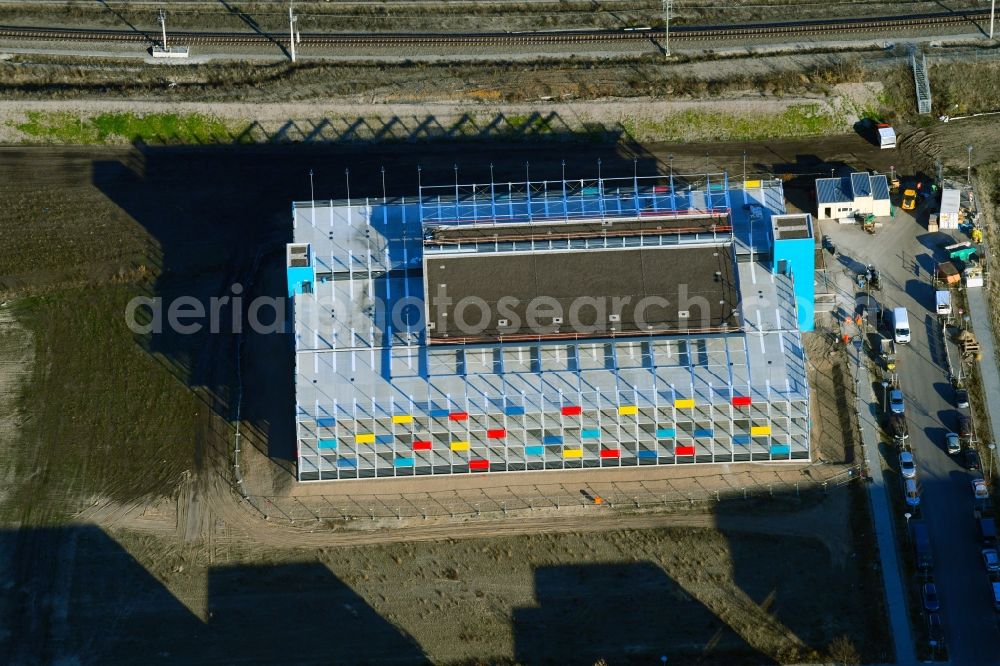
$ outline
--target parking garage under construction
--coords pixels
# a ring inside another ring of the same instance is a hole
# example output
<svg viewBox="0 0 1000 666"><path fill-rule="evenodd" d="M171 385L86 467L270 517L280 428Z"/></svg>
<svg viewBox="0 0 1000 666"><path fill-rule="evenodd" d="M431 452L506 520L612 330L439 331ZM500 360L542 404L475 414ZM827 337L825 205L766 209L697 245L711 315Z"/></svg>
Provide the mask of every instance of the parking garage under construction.
<svg viewBox="0 0 1000 666"><path fill-rule="evenodd" d="M414 198L294 202L293 241L287 248L287 273L294 334L298 480L309 481L444 474L758 461L800 461L810 458L809 399L801 332L812 328L814 238L810 214L786 214L780 180L732 182L723 174L422 186Z"/></svg>

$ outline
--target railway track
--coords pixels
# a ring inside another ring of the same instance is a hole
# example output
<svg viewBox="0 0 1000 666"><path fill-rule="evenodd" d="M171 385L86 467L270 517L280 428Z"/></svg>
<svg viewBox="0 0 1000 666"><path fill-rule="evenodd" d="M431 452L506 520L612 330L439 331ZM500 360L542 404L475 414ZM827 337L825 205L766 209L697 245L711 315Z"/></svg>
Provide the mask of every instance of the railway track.
<svg viewBox="0 0 1000 666"><path fill-rule="evenodd" d="M647 28L625 28L617 30L581 30L514 32L460 33L301 33L301 45L342 47L443 46L506 46L643 40L664 38L664 31ZM678 26L671 29L671 40L703 41L875 32L903 29L918 29L958 25L989 17L986 9L899 16L782 22L762 24L702 26ZM13 40L142 43L158 43L158 33L127 30L0 26L0 39ZM188 45L210 44L223 45L273 44L287 41L287 33L254 33L173 31L170 35L172 42Z"/></svg>

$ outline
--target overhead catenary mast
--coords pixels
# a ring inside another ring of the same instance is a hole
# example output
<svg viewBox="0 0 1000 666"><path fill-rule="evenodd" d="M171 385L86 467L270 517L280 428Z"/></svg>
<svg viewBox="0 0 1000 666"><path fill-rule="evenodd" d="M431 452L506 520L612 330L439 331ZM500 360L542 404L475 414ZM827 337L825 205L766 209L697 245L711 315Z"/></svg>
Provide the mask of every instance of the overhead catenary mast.
<svg viewBox="0 0 1000 666"><path fill-rule="evenodd" d="M167 42L167 38L165 26L165 21L166 13L164 9L160 9L158 13L158 21L161 26L162 34L162 45L164 52L169 50Z"/></svg>
<svg viewBox="0 0 1000 666"><path fill-rule="evenodd" d="M295 16L292 1L289 5L290 38L289 44L291 61L296 63L296 29L295 25L298 18Z"/></svg>
<svg viewBox="0 0 1000 666"><path fill-rule="evenodd" d="M669 34L672 5L672 0L661 0L661 7L664 19L664 28L665 32L663 48L665 56L670 56Z"/></svg>
<svg viewBox="0 0 1000 666"><path fill-rule="evenodd" d="M161 45L154 42L148 50L153 58L187 58L189 55L189 49L185 46L169 46L167 37L166 24L166 9L160 8L157 14L157 21L161 28Z"/></svg>

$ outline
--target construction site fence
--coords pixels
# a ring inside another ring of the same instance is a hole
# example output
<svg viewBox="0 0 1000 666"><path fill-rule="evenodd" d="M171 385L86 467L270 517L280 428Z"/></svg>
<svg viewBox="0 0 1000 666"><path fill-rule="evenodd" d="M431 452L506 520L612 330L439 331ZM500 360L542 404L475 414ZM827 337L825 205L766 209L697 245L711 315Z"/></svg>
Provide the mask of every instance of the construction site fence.
<svg viewBox="0 0 1000 666"><path fill-rule="evenodd" d="M523 516L526 512L579 509L630 512L639 510L701 508L726 502L758 501L772 499L792 500L819 497L863 477L862 467L856 465L823 480L805 479L799 482L769 483L692 491L673 489L670 481L599 483L600 491L568 484L540 484L435 492L374 495L330 495L270 496L241 493L245 502L267 519L290 523L342 522L442 518Z"/></svg>

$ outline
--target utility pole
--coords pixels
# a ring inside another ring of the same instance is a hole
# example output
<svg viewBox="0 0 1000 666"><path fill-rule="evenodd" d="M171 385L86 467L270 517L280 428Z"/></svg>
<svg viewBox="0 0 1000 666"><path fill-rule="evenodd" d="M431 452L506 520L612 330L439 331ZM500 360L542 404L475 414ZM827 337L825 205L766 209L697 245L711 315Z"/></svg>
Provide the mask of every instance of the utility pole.
<svg viewBox="0 0 1000 666"><path fill-rule="evenodd" d="M994 29L995 7L995 0L991 0L990 22L989 37L992 40L994 37Z"/></svg>
<svg viewBox="0 0 1000 666"><path fill-rule="evenodd" d="M166 13L164 9L160 9L158 13L158 22L160 23L162 31L162 43L164 51L168 50L166 30L165 27L165 21Z"/></svg>
<svg viewBox="0 0 1000 666"><path fill-rule="evenodd" d="M289 8L290 34L290 56L292 63L296 62L296 50L295 46L296 42L296 30L295 26L297 19L294 12L292 3L290 1Z"/></svg>
<svg viewBox="0 0 1000 666"><path fill-rule="evenodd" d="M672 5L672 0L661 0L661 7L664 19L665 36L664 39L664 56L671 56L670 50L669 39L670 20Z"/></svg>

